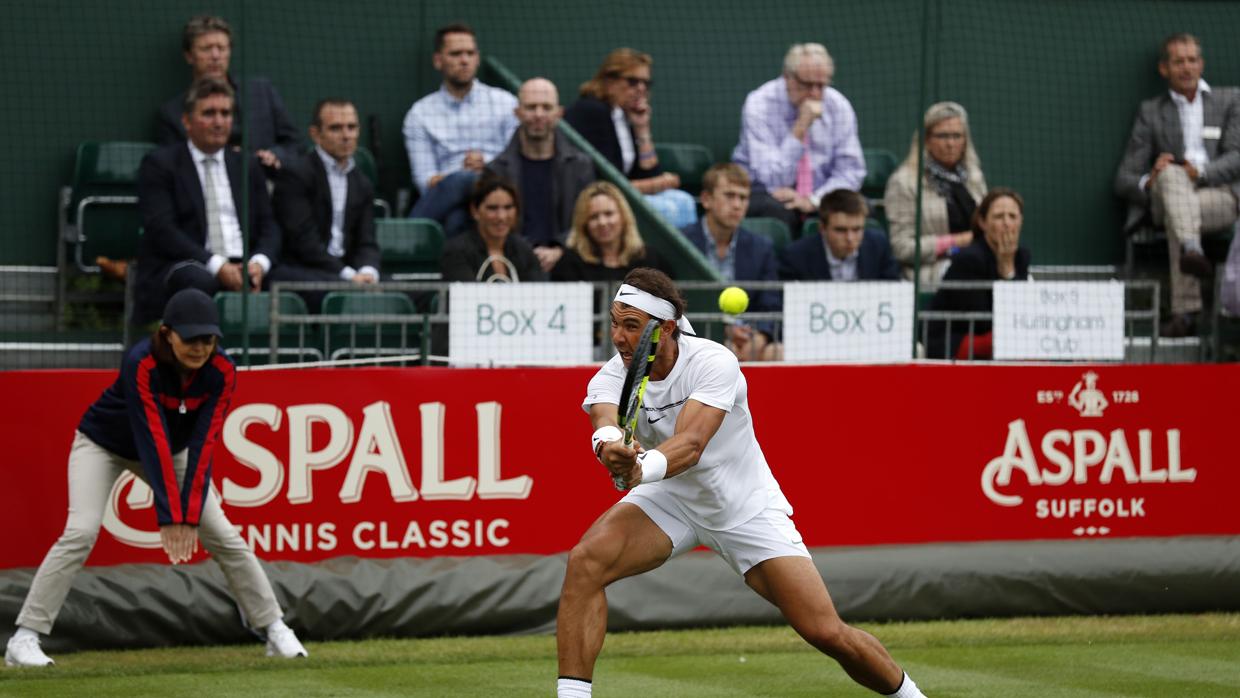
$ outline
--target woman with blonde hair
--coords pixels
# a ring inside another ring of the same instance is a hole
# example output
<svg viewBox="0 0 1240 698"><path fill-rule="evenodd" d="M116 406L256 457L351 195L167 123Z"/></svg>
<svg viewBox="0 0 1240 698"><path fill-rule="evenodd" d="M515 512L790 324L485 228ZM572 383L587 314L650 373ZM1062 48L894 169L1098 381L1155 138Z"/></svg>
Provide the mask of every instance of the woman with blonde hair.
<svg viewBox="0 0 1240 698"><path fill-rule="evenodd" d="M619 189L611 183L600 181L587 186L578 197L564 254L551 273L552 281L621 281L630 270L639 267L654 267L666 271L655 254L644 242L637 228L633 213Z"/></svg>
<svg viewBox="0 0 1240 698"><path fill-rule="evenodd" d="M594 76L580 87L580 98L565 111L564 120L575 129L619 171L624 174L655 210L677 229L697 221L696 205L692 195L678 189L680 181L676 173L664 172L660 166L652 136L650 94L653 84L651 77L652 59L650 55L630 48L618 48L608 54Z"/></svg>
<svg viewBox="0 0 1240 698"><path fill-rule="evenodd" d="M914 133L908 156L888 181L884 199L892 248L906 278L912 279L915 267L920 266L922 283L932 287L945 273L952 256L972 242L971 219L978 202L986 193L987 187L969 129L967 112L959 103L939 102L926 109L923 121L924 146L918 149L918 135ZM919 154L922 175L920 258L917 254L917 178Z"/></svg>

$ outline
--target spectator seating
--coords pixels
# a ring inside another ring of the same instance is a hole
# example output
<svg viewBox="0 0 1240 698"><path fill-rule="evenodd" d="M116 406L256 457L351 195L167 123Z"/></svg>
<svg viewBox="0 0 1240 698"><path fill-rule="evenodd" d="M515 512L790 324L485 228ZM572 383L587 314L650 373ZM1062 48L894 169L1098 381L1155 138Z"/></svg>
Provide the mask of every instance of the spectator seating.
<svg viewBox="0 0 1240 698"><path fill-rule="evenodd" d="M381 253L382 270L396 280L439 278L439 265L445 238L445 234L440 224L435 220L422 218L407 219L403 218L390 218L376 220L376 237Z"/></svg>
<svg viewBox="0 0 1240 698"><path fill-rule="evenodd" d="M232 292L224 291L216 294L214 299L220 315L221 329L224 334L221 344L241 364L245 363L242 353L247 331L250 356L270 357L272 293L266 292ZM317 348L317 333L313 325L289 322L280 324L277 360L290 362L323 360L323 352ZM308 315L308 309L303 299L294 292L280 292L277 300L279 313L290 315Z"/></svg>
<svg viewBox="0 0 1240 698"><path fill-rule="evenodd" d="M660 165L664 171L677 174L681 181L680 189L686 191L696 197L701 192L703 175L715 162L713 154L706 146L692 143L656 143L656 152Z"/></svg>
<svg viewBox="0 0 1240 698"><path fill-rule="evenodd" d="M85 141L78 146L71 184L62 189L60 224L62 245L71 246L76 267L86 273L99 273L99 268L93 260L100 255L125 261L135 257L140 236L141 223L137 205L137 174L142 158L156 146L145 142L129 142ZM61 264L62 273L66 265Z"/></svg>
<svg viewBox="0 0 1240 698"><path fill-rule="evenodd" d="M367 177L375 188L376 194L374 205L377 218L390 218L392 214L392 207L389 201L377 195L380 185L377 165L373 154L367 148L359 146L354 155L355 166Z"/></svg>
<svg viewBox="0 0 1240 698"><path fill-rule="evenodd" d="M774 245L776 255L780 254L784 248L791 240L790 230L785 222L777 218L767 217L750 217L742 220L741 227L754 233L762 235L769 239Z"/></svg>
<svg viewBox="0 0 1240 698"><path fill-rule="evenodd" d="M419 353L424 328L415 318L410 317L411 323L380 319L326 325L326 346L327 355L333 359L349 357ZM325 296L322 307L322 316L413 316L417 313L413 302L407 294L399 292L371 291L333 291Z"/></svg>
<svg viewBox="0 0 1240 698"><path fill-rule="evenodd" d="M860 191L868 200L872 210L876 204L880 206L884 196L887 182L898 166L898 161L894 153L888 150L875 148L862 148L867 172Z"/></svg>

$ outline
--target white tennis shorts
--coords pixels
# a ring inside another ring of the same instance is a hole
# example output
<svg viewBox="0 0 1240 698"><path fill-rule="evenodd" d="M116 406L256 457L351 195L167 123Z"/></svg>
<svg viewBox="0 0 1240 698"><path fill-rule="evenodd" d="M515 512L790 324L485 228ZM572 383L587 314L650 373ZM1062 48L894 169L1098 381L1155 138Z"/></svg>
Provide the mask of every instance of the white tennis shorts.
<svg viewBox="0 0 1240 698"><path fill-rule="evenodd" d="M672 495L657 489L651 489L644 491L631 491L621 500L638 506L669 538L673 545L672 558L703 545L715 551L742 577L749 569L768 559L789 556L811 557L790 516L781 508L768 507L749 520L730 529L721 531L706 529L692 521L684 514Z"/></svg>

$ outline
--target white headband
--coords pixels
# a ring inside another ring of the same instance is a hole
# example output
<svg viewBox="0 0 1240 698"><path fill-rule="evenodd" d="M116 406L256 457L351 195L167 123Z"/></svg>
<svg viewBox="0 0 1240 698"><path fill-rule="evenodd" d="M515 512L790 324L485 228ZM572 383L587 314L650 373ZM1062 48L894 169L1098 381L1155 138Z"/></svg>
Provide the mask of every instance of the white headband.
<svg viewBox="0 0 1240 698"><path fill-rule="evenodd" d="M634 286L626 284L622 284L613 300L641 310L653 317L660 320L670 320L675 318L675 308L672 303ZM677 325L682 331L690 334L694 333L693 328L689 321L682 315L677 321Z"/></svg>

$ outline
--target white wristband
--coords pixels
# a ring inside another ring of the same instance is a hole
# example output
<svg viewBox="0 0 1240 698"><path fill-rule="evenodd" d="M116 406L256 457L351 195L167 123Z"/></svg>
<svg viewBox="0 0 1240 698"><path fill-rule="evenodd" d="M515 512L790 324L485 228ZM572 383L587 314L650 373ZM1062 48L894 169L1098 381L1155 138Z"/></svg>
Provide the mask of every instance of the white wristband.
<svg viewBox="0 0 1240 698"><path fill-rule="evenodd" d="M592 436L592 449L597 459L601 462L601 449L603 444L619 440L623 438L623 433L617 426L611 425L598 428Z"/></svg>
<svg viewBox="0 0 1240 698"><path fill-rule="evenodd" d="M666 474L668 464L666 456L656 449L650 449L638 455L637 459L642 469L642 474L641 483L644 484L656 482L663 480Z"/></svg>

